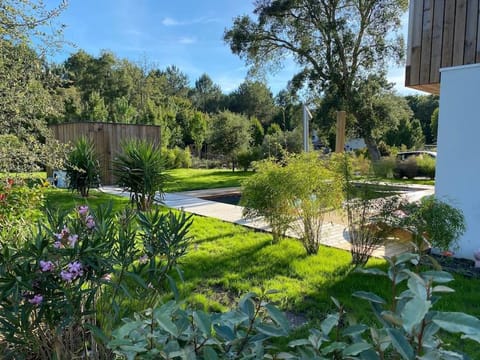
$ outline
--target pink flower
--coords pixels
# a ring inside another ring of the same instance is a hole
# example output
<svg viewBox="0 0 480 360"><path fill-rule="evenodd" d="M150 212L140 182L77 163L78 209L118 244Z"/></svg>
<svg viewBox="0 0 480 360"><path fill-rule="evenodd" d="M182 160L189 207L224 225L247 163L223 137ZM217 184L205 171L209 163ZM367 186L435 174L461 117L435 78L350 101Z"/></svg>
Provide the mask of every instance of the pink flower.
<svg viewBox="0 0 480 360"><path fill-rule="evenodd" d="M58 249L62 247L62 243L59 241L55 241L53 245L54 247L54 248Z"/></svg>
<svg viewBox="0 0 480 360"><path fill-rule="evenodd" d="M68 265L68 271L76 276L75 277L75 278L83 275L83 268L81 263L77 261L74 262L69 264Z"/></svg>
<svg viewBox="0 0 480 360"><path fill-rule="evenodd" d="M88 206L84 205L83 205L79 207L78 211L79 215L84 216L87 214L89 209Z"/></svg>
<svg viewBox="0 0 480 360"><path fill-rule="evenodd" d="M392 214L397 217L400 218L406 218L408 216L404 211L399 209L399 210L394 211Z"/></svg>
<svg viewBox="0 0 480 360"><path fill-rule="evenodd" d="M149 260L148 256L146 254L142 256L141 256L138 260L140 264L146 264Z"/></svg>
<svg viewBox="0 0 480 360"><path fill-rule="evenodd" d="M68 242L70 247L74 247L76 243L78 240L78 236L79 235L76 234L68 236Z"/></svg>
<svg viewBox="0 0 480 360"><path fill-rule="evenodd" d="M40 260L39 264L42 272L49 272L54 270L55 269L55 265L50 261L46 261Z"/></svg>
<svg viewBox="0 0 480 360"><path fill-rule="evenodd" d="M61 278L65 281L70 282L73 280L73 274L68 271L64 270L62 270L60 274Z"/></svg>
<svg viewBox="0 0 480 360"><path fill-rule="evenodd" d="M43 300L43 296L39 294L35 294L32 298L28 300L29 302L30 303L34 305L39 305Z"/></svg>
<svg viewBox="0 0 480 360"><path fill-rule="evenodd" d="M60 233L56 234L54 234L55 236L58 240L62 240L63 238L68 237L69 233L69 229L68 229L65 224L64 226Z"/></svg>
<svg viewBox="0 0 480 360"><path fill-rule="evenodd" d="M106 274L101 278L106 281L111 281L112 276L110 275L112 274Z"/></svg>
<svg viewBox="0 0 480 360"><path fill-rule="evenodd" d="M86 225L88 229L93 229L95 226L95 222L92 216L87 216L86 221Z"/></svg>

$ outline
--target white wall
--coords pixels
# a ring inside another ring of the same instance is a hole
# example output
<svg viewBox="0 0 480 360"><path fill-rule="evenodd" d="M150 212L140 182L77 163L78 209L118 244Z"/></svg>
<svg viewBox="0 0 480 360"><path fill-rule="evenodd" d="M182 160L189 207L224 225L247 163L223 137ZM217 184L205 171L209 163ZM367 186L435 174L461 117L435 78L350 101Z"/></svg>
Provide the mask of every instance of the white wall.
<svg viewBox="0 0 480 360"><path fill-rule="evenodd" d="M437 149L436 181L435 192L440 199L446 200L463 211L467 222L467 231L460 240L460 249L455 256L465 258L473 258L473 251L480 248L480 64L441 69L440 102Z"/></svg>

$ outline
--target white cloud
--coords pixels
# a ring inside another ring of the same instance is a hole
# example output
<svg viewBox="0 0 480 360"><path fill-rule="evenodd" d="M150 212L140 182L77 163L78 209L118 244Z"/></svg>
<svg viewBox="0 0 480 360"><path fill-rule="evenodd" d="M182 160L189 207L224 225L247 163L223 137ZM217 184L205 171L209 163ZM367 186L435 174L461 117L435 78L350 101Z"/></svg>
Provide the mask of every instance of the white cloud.
<svg viewBox="0 0 480 360"><path fill-rule="evenodd" d="M162 25L167 26L175 26L182 25L182 23L172 18L168 17L166 17L161 21Z"/></svg>
<svg viewBox="0 0 480 360"><path fill-rule="evenodd" d="M196 38L190 37L182 37L181 39L180 37L179 43L182 44L189 45L187 44L192 44L196 42Z"/></svg>

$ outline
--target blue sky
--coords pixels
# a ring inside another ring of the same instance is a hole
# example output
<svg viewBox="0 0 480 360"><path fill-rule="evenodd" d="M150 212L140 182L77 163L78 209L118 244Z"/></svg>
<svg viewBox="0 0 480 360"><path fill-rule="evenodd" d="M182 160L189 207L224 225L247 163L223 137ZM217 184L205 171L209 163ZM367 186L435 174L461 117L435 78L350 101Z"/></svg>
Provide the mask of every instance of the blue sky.
<svg viewBox="0 0 480 360"><path fill-rule="evenodd" d="M232 19L236 16L253 12L252 1L242 0L69 0L69 6L61 15L59 21L67 25L65 32L65 40L70 41L78 47L95 56L102 50L110 50L121 58L127 58L132 61L142 63L145 59L156 68L163 69L170 65L176 65L183 72L187 74L191 84L205 72L227 93L236 89L240 83L244 81L247 71L243 61L237 56L232 54L229 48L222 40L224 30L232 25ZM267 78L268 85L274 94L286 87L288 81L296 71L295 65L289 61L283 69ZM411 92L403 86L403 67L394 67L389 74L389 79L398 83L397 90L403 94ZM60 62L77 50L68 46L64 51L56 55L55 60ZM58 4L59 0L46 0L47 6Z"/></svg>

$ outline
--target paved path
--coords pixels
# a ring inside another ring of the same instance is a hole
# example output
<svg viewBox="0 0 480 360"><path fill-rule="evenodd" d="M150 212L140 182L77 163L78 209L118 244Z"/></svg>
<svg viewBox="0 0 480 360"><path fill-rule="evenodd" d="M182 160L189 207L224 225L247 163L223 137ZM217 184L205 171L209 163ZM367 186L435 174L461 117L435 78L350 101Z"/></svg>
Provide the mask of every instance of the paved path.
<svg viewBox="0 0 480 360"><path fill-rule="evenodd" d="M168 207L181 210L201 216L210 217L237 224L259 230L266 231L270 231L268 224L260 218L254 219L245 219L242 215L243 208L239 206L221 203L201 198L226 194L238 193L240 188L225 188L221 189L200 190L174 193L166 193L162 203ZM348 232L344 224L329 223L325 223L322 229L322 244L328 246L342 249L350 251L350 244L348 240ZM389 241L383 246L377 249L372 255L376 257L391 256L407 251L409 248L409 244L399 241ZM404 195L409 201L415 201L424 196L434 194L433 186L416 186L406 186L418 190L406 192ZM101 191L122 196L129 196L129 194L116 187L108 186L101 188ZM287 235L294 237L299 237L291 231Z"/></svg>

